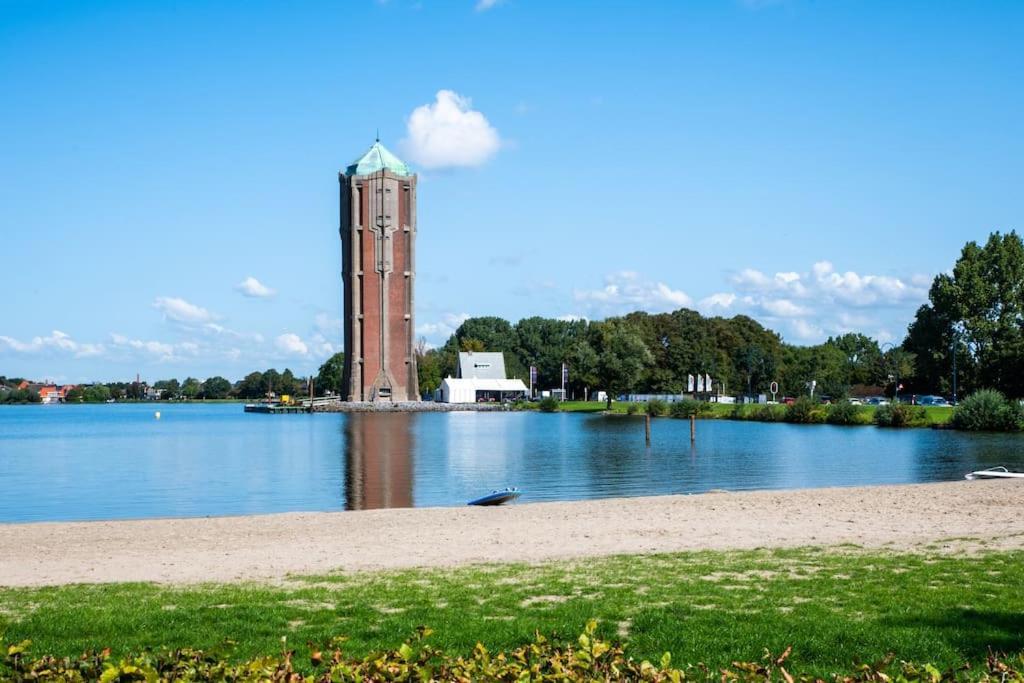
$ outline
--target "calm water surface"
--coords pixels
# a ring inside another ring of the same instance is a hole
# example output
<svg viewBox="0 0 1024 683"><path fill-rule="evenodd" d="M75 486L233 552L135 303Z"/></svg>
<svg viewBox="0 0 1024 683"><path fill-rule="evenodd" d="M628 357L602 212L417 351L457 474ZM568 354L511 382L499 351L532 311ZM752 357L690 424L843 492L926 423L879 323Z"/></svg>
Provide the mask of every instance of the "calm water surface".
<svg viewBox="0 0 1024 683"><path fill-rule="evenodd" d="M221 515L300 511L460 505L495 488L514 485L524 490L523 501L558 500L698 492L714 489L768 489L957 480L970 470L997 465L1024 468L1024 437L1015 435L972 435L926 429L892 430L713 421L699 421L697 444L690 447L687 422L661 418L653 423L653 447L644 448L642 418L526 413L473 413L266 415L244 414L239 404L128 405L0 407L0 522Z"/></svg>

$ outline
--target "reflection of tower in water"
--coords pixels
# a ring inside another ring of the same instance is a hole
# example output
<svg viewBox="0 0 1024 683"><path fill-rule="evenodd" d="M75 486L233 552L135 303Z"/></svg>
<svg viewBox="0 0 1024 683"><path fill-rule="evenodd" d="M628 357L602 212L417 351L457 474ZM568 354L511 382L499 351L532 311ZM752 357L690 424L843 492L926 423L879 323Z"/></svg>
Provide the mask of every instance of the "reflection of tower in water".
<svg viewBox="0 0 1024 683"><path fill-rule="evenodd" d="M412 425L413 415L408 413L379 414L375 413L348 413L345 425L345 506L347 510L357 510L402 507L412 507L412 452L413 448Z"/></svg>

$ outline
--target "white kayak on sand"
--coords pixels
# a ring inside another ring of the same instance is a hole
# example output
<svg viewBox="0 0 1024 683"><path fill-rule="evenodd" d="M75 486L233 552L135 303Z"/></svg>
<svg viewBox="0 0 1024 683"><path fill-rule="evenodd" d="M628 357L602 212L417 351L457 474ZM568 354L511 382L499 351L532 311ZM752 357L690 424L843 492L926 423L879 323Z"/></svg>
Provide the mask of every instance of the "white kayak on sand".
<svg viewBox="0 0 1024 683"><path fill-rule="evenodd" d="M1003 466L999 466L977 471L966 474L965 478L969 480L996 478L1019 478L1024 479L1024 473L1020 472L1012 472Z"/></svg>

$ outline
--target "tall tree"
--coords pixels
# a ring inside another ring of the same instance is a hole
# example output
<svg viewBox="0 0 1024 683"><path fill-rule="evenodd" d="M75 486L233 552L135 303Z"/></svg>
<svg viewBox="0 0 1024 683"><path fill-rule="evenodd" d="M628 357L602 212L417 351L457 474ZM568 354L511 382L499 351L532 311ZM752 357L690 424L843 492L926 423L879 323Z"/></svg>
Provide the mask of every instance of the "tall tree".
<svg viewBox="0 0 1024 683"><path fill-rule="evenodd" d="M847 370L846 384L853 385L857 384L864 385L876 384L881 380L880 371L882 355L879 345L877 341L863 334L857 333L847 333L842 335L828 338L826 345L832 346L842 352L846 360Z"/></svg>
<svg viewBox="0 0 1024 683"><path fill-rule="evenodd" d="M218 376L214 376L205 380L202 386L202 394L204 398L213 399L223 399L228 397L231 391L232 387L231 383L225 378Z"/></svg>
<svg viewBox="0 0 1024 683"><path fill-rule="evenodd" d="M341 395L343 391L342 385L344 365L344 352L338 352L333 355L324 362L320 367L315 380L315 390L318 395L322 396L329 392L335 395Z"/></svg>
<svg viewBox="0 0 1024 683"><path fill-rule="evenodd" d="M638 332L630 327L628 323L621 319L611 319L592 326L594 330L592 337L597 355L597 375L603 388L613 396L635 392L639 386L645 370L654 360Z"/></svg>
<svg viewBox="0 0 1024 683"><path fill-rule="evenodd" d="M181 389L181 394L184 398L193 399L198 396L202 389L202 385L199 380L193 377L187 377L182 384Z"/></svg>
<svg viewBox="0 0 1024 683"><path fill-rule="evenodd" d="M161 380L154 383L153 388L162 391L161 398L164 400L170 400L178 398L180 394L180 385L177 379L171 379L167 380Z"/></svg>
<svg viewBox="0 0 1024 683"><path fill-rule="evenodd" d="M543 387L559 387L561 383L561 371L562 363L568 362L572 347L584 337L587 325L586 321L568 321L537 317L522 319L515 325L516 343L515 353L520 363L528 368L532 365L538 368L538 386ZM576 373L572 371L570 378Z"/></svg>
<svg viewBox="0 0 1024 683"><path fill-rule="evenodd" d="M1004 234L993 232L983 247L972 240L965 245L950 274L943 273L936 277L929 292L929 303L919 309L903 346L918 358L913 386L920 391L948 388L951 381L954 350L957 358L957 372L962 394L981 388L995 388L1012 397L1024 397L1024 243L1016 232Z"/></svg>

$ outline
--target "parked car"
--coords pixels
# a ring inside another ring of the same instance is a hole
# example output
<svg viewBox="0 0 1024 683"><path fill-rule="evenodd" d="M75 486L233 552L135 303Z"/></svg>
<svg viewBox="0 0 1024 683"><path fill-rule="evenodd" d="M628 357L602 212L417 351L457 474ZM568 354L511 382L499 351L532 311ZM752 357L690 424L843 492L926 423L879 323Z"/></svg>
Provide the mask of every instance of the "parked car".
<svg viewBox="0 0 1024 683"><path fill-rule="evenodd" d="M862 399L854 397L852 397L848 399L848 401L851 405L859 406L864 405L864 401Z"/></svg>
<svg viewBox="0 0 1024 683"><path fill-rule="evenodd" d="M919 396L917 400L918 405L936 407L951 407L950 403L943 397L934 395Z"/></svg>
<svg viewBox="0 0 1024 683"><path fill-rule="evenodd" d="M889 399L881 396L874 396L866 398L866 404L869 405L876 406L889 405L890 403Z"/></svg>

